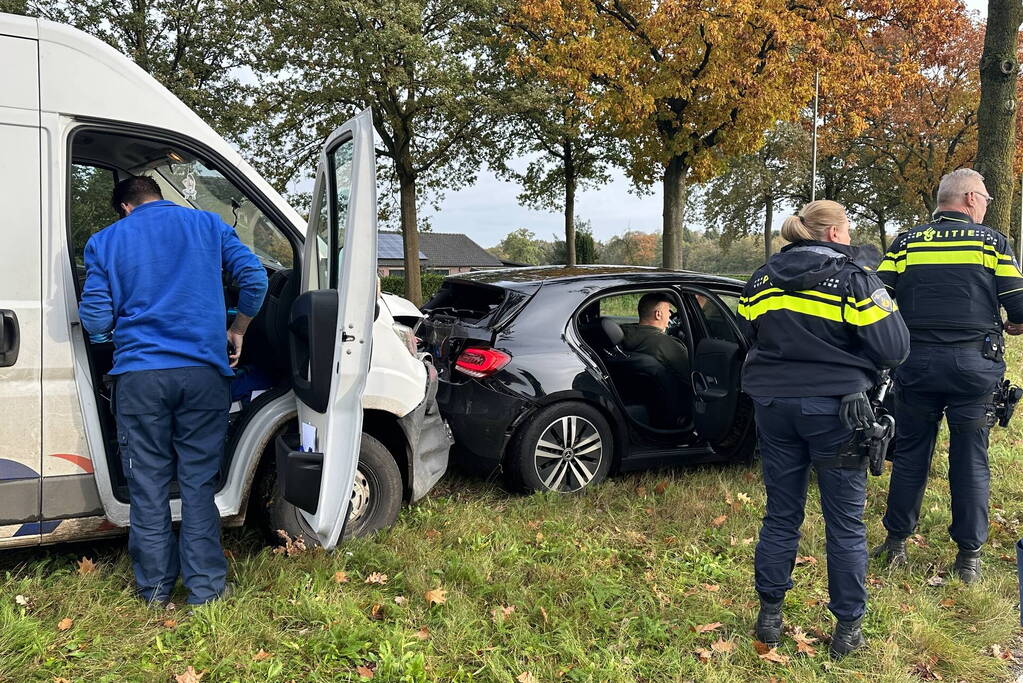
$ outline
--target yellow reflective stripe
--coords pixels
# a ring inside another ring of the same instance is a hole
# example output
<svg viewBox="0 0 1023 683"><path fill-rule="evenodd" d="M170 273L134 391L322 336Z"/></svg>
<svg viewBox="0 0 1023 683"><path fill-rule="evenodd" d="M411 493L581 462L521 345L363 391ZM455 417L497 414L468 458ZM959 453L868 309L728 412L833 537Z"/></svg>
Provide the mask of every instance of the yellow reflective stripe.
<svg viewBox="0 0 1023 683"><path fill-rule="evenodd" d="M954 250L944 251L910 251L905 260L905 266L922 265L980 265L993 270L997 264L997 256L980 251Z"/></svg>
<svg viewBox="0 0 1023 683"><path fill-rule="evenodd" d="M982 240L945 241L931 241L918 240L908 243L907 248L912 249L919 247L982 247L986 249L991 249L997 251L993 245Z"/></svg>
<svg viewBox="0 0 1023 683"><path fill-rule="evenodd" d="M887 317L890 313L876 305L862 310L846 308L846 321L851 324L857 326L865 326L873 324Z"/></svg>
<svg viewBox="0 0 1023 683"><path fill-rule="evenodd" d="M1016 264L1009 262L1011 263L999 263L994 269L994 273L996 277L1010 277L1019 278L1023 277L1019 269L1014 265Z"/></svg>
<svg viewBox="0 0 1023 683"><path fill-rule="evenodd" d="M870 297L859 301L856 301L853 297L849 296L846 300L846 302L855 306L858 308L874 302Z"/></svg>
<svg viewBox="0 0 1023 683"><path fill-rule="evenodd" d="M788 294L777 296L769 297L747 307L747 314L743 314L747 319L753 320L768 312L781 310L803 314L826 319L836 322L842 322L842 308L840 304L835 304L822 301L813 301Z"/></svg>
<svg viewBox="0 0 1023 683"><path fill-rule="evenodd" d="M905 265L903 260L897 263L889 256L884 259L877 268L877 272L894 272L901 273L904 269Z"/></svg>
<svg viewBox="0 0 1023 683"><path fill-rule="evenodd" d="M745 302L748 306L754 304L766 297L772 295L782 294L786 291L779 288L767 288L746 299ZM804 290L797 293L833 301L840 304L842 300L840 296L815 290Z"/></svg>

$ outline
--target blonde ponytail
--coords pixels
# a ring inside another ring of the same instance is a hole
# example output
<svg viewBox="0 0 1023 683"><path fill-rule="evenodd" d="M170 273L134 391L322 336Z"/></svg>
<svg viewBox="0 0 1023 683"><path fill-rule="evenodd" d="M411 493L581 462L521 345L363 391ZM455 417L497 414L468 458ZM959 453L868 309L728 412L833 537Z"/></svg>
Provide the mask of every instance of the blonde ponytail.
<svg viewBox="0 0 1023 683"><path fill-rule="evenodd" d="M786 218L781 228L781 237L788 242L794 242L808 240L823 241L829 227L843 224L846 219L845 206L830 200L817 200L806 205L797 214Z"/></svg>

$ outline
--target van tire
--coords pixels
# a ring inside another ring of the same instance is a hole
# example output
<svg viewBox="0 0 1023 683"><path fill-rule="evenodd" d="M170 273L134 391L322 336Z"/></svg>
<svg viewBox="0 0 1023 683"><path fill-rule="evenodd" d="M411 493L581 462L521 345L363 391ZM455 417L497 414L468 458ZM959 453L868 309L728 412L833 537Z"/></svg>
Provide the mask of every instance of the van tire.
<svg viewBox="0 0 1023 683"><path fill-rule="evenodd" d="M392 525L397 519L403 502L403 481L395 459L384 445L374 437L363 432L361 442L355 490L361 489L365 505L360 505L361 514L353 519L351 515L357 511L352 510L341 540L367 536ZM280 496L275 470L267 474L272 480L268 482L266 504L268 533L276 544L286 541L279 532L283 532L291 539L301 538L307 548L318 546L319 543L299 509Z"/></svg>
<svg viewBox="0 0 1023 683"><path fill-rule="evenodd" d="M614 456L614 438L607 421L599 410L588 404L575 401L566 401L550 405L536 412L519 431L509 447L505 468L507 483L510 488L526 492L554 490L545 483L545 479L563 482L558 490L565 493L582 491L604 480L609 473ZM579 448L581 455L569 454L570 464L559 462L557 458L548 456L547 452L555 453L542 445L541 440L545 443ZM574 432L565 443L564 428L567 423ZM582 479L577 472L590 477L580 486ZM599 451L590 450L599 443ZM595 462L593 455L600 455Z"/></svg>

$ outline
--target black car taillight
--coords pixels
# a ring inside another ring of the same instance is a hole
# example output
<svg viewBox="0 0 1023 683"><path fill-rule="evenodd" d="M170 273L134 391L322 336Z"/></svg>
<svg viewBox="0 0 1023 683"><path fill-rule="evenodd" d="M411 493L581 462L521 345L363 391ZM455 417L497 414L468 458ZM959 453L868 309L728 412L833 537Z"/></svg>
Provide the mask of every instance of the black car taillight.
<svg viewBox="0 0 1023 683"><path fill-rule="evenodd" d="M455 363L456 369L465 374L475 378L486 378L510 363L511 356L506 353L494 349L470 347L462 351Z"/></svg>

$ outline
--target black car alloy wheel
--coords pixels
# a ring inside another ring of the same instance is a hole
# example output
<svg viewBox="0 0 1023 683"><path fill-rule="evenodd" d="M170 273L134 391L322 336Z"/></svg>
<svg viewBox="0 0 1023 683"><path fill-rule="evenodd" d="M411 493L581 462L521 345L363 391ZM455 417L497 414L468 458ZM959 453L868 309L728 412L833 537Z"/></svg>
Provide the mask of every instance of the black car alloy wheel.
<svg viewBox="0 0 1023 683"><path fill-rule="evenodd" d="M513 447L509 464L509 474L516 478L525 490L549 490L564 494L578 491L603 480L610 469L612 453L611 435L606 421L598 411L589 405L573 402L565 402L546 407L532 418Z"/></svg>

